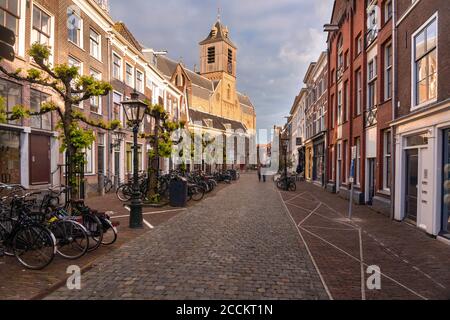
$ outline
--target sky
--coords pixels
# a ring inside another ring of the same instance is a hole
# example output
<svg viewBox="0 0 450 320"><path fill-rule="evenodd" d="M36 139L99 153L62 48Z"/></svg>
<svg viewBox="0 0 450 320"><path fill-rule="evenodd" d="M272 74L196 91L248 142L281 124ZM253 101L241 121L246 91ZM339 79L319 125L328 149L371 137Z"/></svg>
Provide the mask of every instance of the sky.
<svg viewBox="0 0 450 320"><path fill-rule="evenodd" d="M270 129L275 124L279 125L284 124L291 108L295 97L303 85L303 77L311 61L315 61L326 48L326 35L323 31L323 25L329 22L334 0L116 0L110 0L110 11L114 20L124 22L139 42L145 46L158 50L168 50L168 56L175 60L181 60L190 69L199 64L199 42L206 38L216 20L219 8L222 23L229 28L231 38L238 48L237 59L237 89L250 97L256 109L258 129Z"/></svg>

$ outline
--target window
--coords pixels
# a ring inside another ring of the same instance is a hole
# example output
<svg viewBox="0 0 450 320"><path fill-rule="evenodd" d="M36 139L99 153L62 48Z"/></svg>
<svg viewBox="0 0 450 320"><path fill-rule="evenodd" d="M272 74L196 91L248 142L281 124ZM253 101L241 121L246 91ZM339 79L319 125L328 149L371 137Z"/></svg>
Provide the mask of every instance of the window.
<svg viewBox="0 0 450 320"><path fill-rule="evenodd" d="M392 9L393 9L392 5L392 1L390 0L388 1L386 1L384 7L384 21L385 23L389 21L392 17Z"/></svg>
<svg viewBox="0 0 450 320"><path fill-rule="evenodd" d="M78 46L82 47L82 39L81 41L82 33L82 20L80 16L75 12L77 11L71 10L69 9L67 13L68 17L67 23L68 33L68 40L77 45Z"/></svg>
<svg viewBox="0 0 450 320"><path fill-rule="evenodd" d="M350 64L349 57L349 52L348 49L345 53L344 58L344 68L346 69L348 68Z"/></svg>
<svg viewBox="0 0 450 320"><path fill-rule="evenodd" d="M31 112L39 112L41 108L42 103L46 102L50 96L37 90L31 89L30 96L30 108ZM50 130L52 129L51 122L51 112L36 116L30 117L31 127L39 129Z"/></svg>
<svg viewBox="0 0 450 320"><path fill-rule="evenodd" d="M341 68L343 65L343 39L342 34L339 38L337 47L338 55L338 68Z"/></svg>
<svg viewBox="0 0 450 320"><path fill-rule="evenodd" d="M384 86L384 99L386 100L391 98L392 96L392 48L391 44L388 44L385 48L385 65Z"/></svg>
<svg viewBox="0 0 450 320"><path fill-rule="evenodd" d="M133 171L133 148L132 143L126 143L126 172L128 173L132 173ZM138 157L138 171L141 171L143 167L142 166L142 146L138 144L138 151L137 149Z"/></svg>
<svg viewBox="0 0 450 320"><path fill-rule="evenodd" d="M98 173L105 173L105 149L106 151L105 144L105 134L103 133L98 133L97 136L97 155L98 159L97 170Z"/></svg>
<svg viewBox="0 0 450 320"><path fill-rule="evenodd" d="M98 60L101 60L101 44L100 46L101 37L97 32L92 29L90 31L90 55Z"/></svg>
<svg viewBox="0 0 450 320"><path fill-rule="evenodd" d="M361 161L361 141L360 137L357 137L355 142L356 150L355 169L354 167L355 173L355 183L358 187L360 184L360 179Z"/></svg>
<svg viewBox="0 0 450 320"><path fill-rule="evenodd" d="M134 87L133 80L133 67L127 63L126 64L126 77L125 81L128 86L133 87Z"/></svg>
<svg viewBox="0 0 450 320"><path fill-rule="evenodd" d="M355 111L357 116L361 114L362 108L362 76L361 69L360 69L356 71L356 78L355 89L356 93L355 95L356 99L355 106Z"/></svg>
<svg viewBox="0 0 450 320"><path fill-rule="evenodd" d="M414 44L415 76L415 84L414 88L415 94L415 105L419 105L435 99L437 96L437 39L437 20L435 17L431 22L420 31L414 38Z"/></svg>
<svg viewBox="0 0 450 320"><path fill-rule="evenodd" d="M385 130L383 134L383 189L388 190L390 190L391 186L391 130Z"/></svg>
<svg viewBox="0 0 450 320"><path fill-rule="evenodd" d="M208 57L207 58L208 64L216 63L215 62L215 47L209 47L207 50Z"/></svg>
<svg viewBox="0 0 450 320"><path fill-rule="evenodd" d="M114 92L113 95L113 119L116 120L121 120L119 121L123 122L123 120L121 116L122 112L122 107L121 103L122 99L122 95L116 92Z"/></svg>
<svg viewBox="0 0 450 320"><path fill-rule="evenodd" d="M231 98L231 86L232 85L228 84L227 89L227 99L230 100Z"/></svg>
<svg viewBox="0 0 450 320"><path fill-rule="evenodd" d="M349 111L349 99L348 86L348 82L347 80L344 84L344 93L343 100L344 98L343 105L343 120L344 122L348 121Z"/></svg>
<svg viewBox="0 0 450 320"><path fill-rule="evenodd" d="M31 43L38 43L46 45L50 45L50 16L48 15L39 8L33 4L33 21L31 39Z"/></svg>
<svg viewBox="0 0 450 320"><path fill-rule="evenodd" d="M348 169L347 171L348 165L347 161L348 159L348 142L346 139L343 143L343 181L346 183L348 180Z"/></svg>
<svg viewBox="0 0 450 320"><path fill-rule="evenodd" d="M233 71L233 51L230 49L228 49L228 63L227 70L229 74L230 72L230 75Z"/></svg>
<svg viewBox="0 0 450 320"><path fill-rule="evenodd" d="M367 95L368 103L367 108L370 110L375 108L376 106L376 57L369 62L368 67L368 87L367 91L368 97Z"/></svg>
<svg viewBox="0 0 450 320"><path fill-rule="evenodd" d="M117 54L113 53L113 77L119 80L123 79L122 78L122 74L121 70L122 66L122 60Z"/></svg>
<svg viewBox="0 0 450 320"><path fill-rule="evenodd" d="M82 75L83 73L82 63L78 60L70 56L69 55L68 61L68 65L71 67L77 67L78 69L79 74ZM76 107L83 108L83 102L79 102L81 103ZM75 79L73 79L71 84L73 88L75 85Z"/></svg>
<svg viewBox="0 0 450 320"><path fill-rule="evenodd" d="M100 96L94 96L90 98L90 111L99 114L103 113L102 112L102 107L101 105L102 101L102 97ZM100 73L93 69L90 69L90 75L96 80L100 81L102 77Z"/></svg>
<svg viewBox="0 0 450 320"><path fill-rule="evenodd" d="M16 37L16 41L15 48L17 52L19 30L20 8L19 0L0 0L0 25L1 25L15 32Z"/></svg>
<svg viewBox="0 0 450 320"><path fill-rule="evenodd" d="M0 78L0 96L4 98L7 112L11 112L14 106L22 105L22 86L13 82L8 81L4 79ZM14 124L21 124L20 119L15 121L9 121L9 123Z"/></svg>
<svg viewBox="0 0 450 320"><path fill-rule="evenodd" d="M334 124L335 118L334 119L335 113L335 108L334 110L335 104L334 93L332 96L331 94L330 108L331 106L330 111L329 117L330 119L330 128L332 129L334 128Z"/></svg>
<svg viewBox="0 0 450 320"><path fill-rule="evenodd" d="M355 48L356 46L356 56L357 56L362 53L362 46L363 48L362 41L362 37L360 33L356 39Z"/></svg>
<svg viewBox="0 0 450 320"><path fill-rule="evenodd" d="M338 125L342 124L342 91L340 91L342 90L338 91L337 114L337 119Z"/></svg>
<svg viewBox="0 0 450 320"><path fill-rule="evenodd" d="M85 164L84 173L87 174L94 174L94 141L90 147L85 149Z"/></svg>
<svg viewBox="0 0 450 320"><path fill-rule="evenodd" d="M143 73L137 70L136 73L136 87L137 91L141 92L142 94L144 91L144 77Z"/></svg>

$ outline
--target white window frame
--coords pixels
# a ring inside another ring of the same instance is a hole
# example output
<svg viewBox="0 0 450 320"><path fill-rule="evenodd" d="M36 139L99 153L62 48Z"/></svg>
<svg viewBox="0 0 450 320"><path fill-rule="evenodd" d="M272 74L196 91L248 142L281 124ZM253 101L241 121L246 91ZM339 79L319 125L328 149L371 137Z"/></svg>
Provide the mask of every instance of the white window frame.
<svg viewBox="0 0 450 320"><path fill-rule="evenodd" d="M86 161L85 166L85 170L84 174L87 176L92 176L96 174L95 163L95 155L94 151L96 147L95 141L93 141L91 146L89 147L91 148L87 148L83 151L85 151L85 159ZM90 165L92 166L92 171L90 172L87 170L88 166L89 162L88 164L87 152L90 152L91 154L91 161Z"/></svg>
<svg viewBox="0 0 450 320"><path fill-rule="evenodd" d="M393 81L393 53L392 42L391 44L390 42L385 45L384 50L384 96L383 94L384 101L386 101L392 98ZM388 47L390 49L391 57L391 59L389 59L388 51ZM388 75L390 75L390 91L389 88L388 79Z"/></svg>
<svg viewBox="0 0 450 320"><path fill-rule="evenodd" d="M50 50L51 54L48 60L49 64L53 64L54 60L54 53L55 31L55 18L53 14L35 2L33 2L33 7L35 6L50 17L49 22L49 31L50 35L49 42ZM31 39L33 31L34 10L31 10L31 14L30 35L30 44L34 44L33 43ZM19 2L21 6L25 1L21 0ZM20 29L20 21L19 23L19 31Z"/></svg>
<svg viewBox="0 0 450 320"><path fill-rule="evenodd" d="M69 55L68 58L68 64L70 67L69 60L72 59L78 62L79 62L79 75L81 76L83 75L84 65L83 67L83 62L79 59L71 55ZM84 101L81 101L77 107L81 109L85 108L84 107Z"/></svg>
<svg viewBox="0 0 450 320"><path fill-rule="evenodd" d="M338 98L337 105L337 121L338 125L342 125L343 121L342 106L342 89L340 90L338 90L338 94L337 100Z"/></svg>
<svg viewBox="0 0 450 320"><path fill-rule="evenodd" d="M356 116L357 116L361 115L362 111L363 97L362 91L363 89L362 72L361 68L356 71L356 77L355 81L356 87L356 100L355 104Z"/></svg>
<svg viewBox="0 0 450 320"><path fill-rule="evenodd" d="M136 84L136 90L139 92L144 93L144 83L145 79L144 72L140 71L141 70L136 69L136 80L135 78ZM138 80L138 76L139 74L141 75L141 79L140 81L141 85L139 87L138 84L140 82L136 81Z"/></svg>
<svg viewBox="0 0 450 320"><path fill-rule="evenodd" d="M89 33L89 46L90 56L94 57L96 59L101 62L102 60L102 38L101 34L94 29L92 28L90 28ZM95 42L92 38L92 32L96 34L98 36L97 41L97 50L96 54L93 54L93 42Z"/></svg>
<svg viewBox="0 0 450 320"><path fill-rule="evenodd" d="M439 18L437 10L433 15L412 34L411 39L411 81L412 79L411 86L411 111L416 110L426 105L433 103L437 101L437 96L438 92L436 93L436 97L432 99L419 104L416 103L416 78L415 47L415 37L420 33L436 18L436 25L437 29L436 31L437 37L436 44L436 63L439 67ZM437 86L437 90L439 85L438 80L438 73L436 76Z"/></svg>
<svg viewBox="0 0 450 320"><path fill-rule="evenodd" d="M112 77L117 80L122 81L123 77L123 58L117 52L113 51L112 52L112 69L113 67L112 73ZM118 57L119 59L119 65L120 63L119 70L119 77L117 77L114 75L114 71L116 66L114 63L114 56Z"/></svg>
<svg viewBox="0 0 450 320"><path fill-rule="evenodd" d="M130 63L125 62L125 84L129 86L130 87L134 88L134 80L135 75L134 68ZM128 67L131 67L131 74L130 79L128 79L128 72L127 71ZM129 82L128 80L129 80L131 81Z"/></svg>
<svg viewBox="0 0 450 320"><path fill-rule="evenodd" d="M374 97L372 109L376 108L378 103L377 96L377 56L374 57L374 58L369 61L368 60L367 69L367 109L370 110L370 100L369 89L372 84L373 84L373 97ZM370 67L371 63L373 66L373 73L371 78L370 71Z"/></svg>
<svg viewBox="0 0 450 320"><path fill-rule="evenodd" d="M390 189L387 184L388 182L388 178L391 179L388 176L387 164L389 163L389 165L391 168L391 174L392 174L391 157L392 157L391 150L387 148L387 138L388 136L391 141L391 145L392 145L391 134L391 129L388 129L383 131L383 190L389 192L390 192Z"/></svg>
<svg viewBox="0 0 450 320"><path fill-rule="evenodd" d="M98 112L90 111L96 114L102 115L102 96L94 96L96 97L91 97L89 100L90 104L92 105L93 98L94 99L98 99ZM90 74L95 80L100 81L102 80L102 73L92 68L90 68Z"/></svg>
<svg viewBox="0 0 450 320"><path fill-rule="evenodd" d="M84 25L82 17L73 12L73 14L77 15L79 19L80 26L79 27L79 40L78 38L79 43L77 43L71 40L69 36L67 36L68 42L69 42L82 49L84 49L83 39L84 33Z"/></svg>
<svg viewBox="0 0 450 320"><path fill-rule="evenodd" d="M125 127L124 115L123 114L123 108L121 104L119 107L119 119L123 127ZM121 102L123 98L123 94L117 91L113 91L113 108L114 106L114 96L120 96L120 97ZM114 110L112 110L112 114L114 115Z"/></svg>

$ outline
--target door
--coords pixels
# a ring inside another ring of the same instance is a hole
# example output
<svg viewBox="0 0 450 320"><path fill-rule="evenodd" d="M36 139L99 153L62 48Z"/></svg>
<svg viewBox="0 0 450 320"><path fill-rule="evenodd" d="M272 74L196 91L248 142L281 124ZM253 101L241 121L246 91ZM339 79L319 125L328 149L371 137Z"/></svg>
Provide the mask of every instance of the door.
<svg viewBox="0 0 450 320"><path fill-rule="evenodd" d="M406 194L405 198L406 204L406 218L415 222L417 222L417 213L418 191L418 160L419 162L418 153L418 149L412 149L406 151Z"/></svg>
<svg viewBox="0 0 450 320"><path fill-rule="evenodd" d="M30 184L35 185L50 184L50 169L51 165L50 152L50 137L43 135L38 135L30 134L30 156L29 160L30 164Z"/></svg>
<svg viewBox="0 0 450 320"><path fill-rule="evenodd" d="M117 185L121 184L120 183L121 172L120 171L120 149L114 151L114 172Z"/></svg>
<svg viewBox="0 0 450 320"><path fill-rule="evenodd" d="M368 161L368 204L372 206L374 195L375 197L375 182L376 184L375 177L375 163L376 159L374 158L369 158Z"/></svg>
<svg viewBox="0 0 450 320"><path fill-rule="evenodd" d="M443 165L443 176L442 187L443 185L442 194L443 198L442 199L442 219L441 234L446 237L450 239L450 129L444 130L444 144L443 148L444 152Z"/></svg>

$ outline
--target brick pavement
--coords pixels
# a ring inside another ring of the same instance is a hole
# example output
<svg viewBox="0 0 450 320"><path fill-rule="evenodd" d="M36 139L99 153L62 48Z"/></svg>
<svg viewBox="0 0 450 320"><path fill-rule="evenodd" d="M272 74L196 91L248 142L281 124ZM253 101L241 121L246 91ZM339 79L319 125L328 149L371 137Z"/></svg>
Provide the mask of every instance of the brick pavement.
<svg viewBox="0 0 450 320"><path fill-rule="evenodd" d="M346 219L348 202L313 185L304 182L298 184L297 193L280 192L290 213L298 226L299 231L304 238L328 289L334 299L450 299L450 247L432 238L413 226L403 223L396 222L363 206L355 206L352 222ZM376 265L381 268L381 290L370 290L364 285L368 279L367 266Z"/></svg>
<svg viewBox="0 0 450 320"><path fill-rule="evenodd" d="M328 296L303 242L286 212L281 199L271 183L258 183L255 175L243 174L240 181L218 192L214 198L207 198L184 214L175 217L152 232L147 233L132 241L108 255L91 270L82 276L82 289L78 291L70 291L62 287L46 299L250 299L327 299Z"/></svg>

